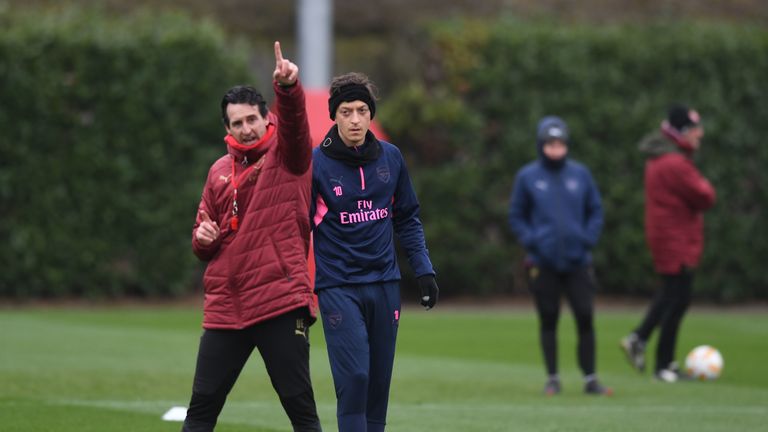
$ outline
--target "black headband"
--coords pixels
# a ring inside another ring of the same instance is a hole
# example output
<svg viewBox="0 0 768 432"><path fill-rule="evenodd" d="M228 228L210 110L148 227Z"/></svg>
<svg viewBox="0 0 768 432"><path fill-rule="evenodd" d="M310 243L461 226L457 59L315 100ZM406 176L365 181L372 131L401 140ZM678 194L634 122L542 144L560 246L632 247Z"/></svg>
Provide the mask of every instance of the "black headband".
<svg viewBox="0 0 768 432"><path fill-rule="evenodd" d="M336 111L342 102L350 102L359 100L367 104L371 114L371 119L374 118L376 108L375 103L367 87L361 84L348 84L341 87L332 93L328 100L330 117L333 120L335 120Z"/></svg>

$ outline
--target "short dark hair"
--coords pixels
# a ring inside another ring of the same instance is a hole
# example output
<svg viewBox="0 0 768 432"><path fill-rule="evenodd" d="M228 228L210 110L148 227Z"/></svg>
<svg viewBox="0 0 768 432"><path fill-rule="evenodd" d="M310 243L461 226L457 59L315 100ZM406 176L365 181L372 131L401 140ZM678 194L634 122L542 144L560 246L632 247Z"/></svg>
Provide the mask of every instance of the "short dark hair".
<svg viewBox="0 0 768 432"><path fill-rule="evenodd" d="M229 127L229 118L227 114L227 106L230 104L241 104L246 103L253 106L257 106L262 117L266 117L268 113L266 102L262 94L251 86L239 85L229 89L222 98L221 107L222 120L225 126Z"/></svg>

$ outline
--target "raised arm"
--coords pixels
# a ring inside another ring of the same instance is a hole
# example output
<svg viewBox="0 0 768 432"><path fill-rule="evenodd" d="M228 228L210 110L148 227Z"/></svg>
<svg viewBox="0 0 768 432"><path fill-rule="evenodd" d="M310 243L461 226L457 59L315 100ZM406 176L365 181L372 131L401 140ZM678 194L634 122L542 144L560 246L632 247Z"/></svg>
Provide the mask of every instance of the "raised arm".
<svg viewBox="0 0 768 432"><path fill-rule="evenodd" d="M298 79L299 67L287 59L283 58L280 44L277 40L274 45L276 65L273 75L274 82L273 86L276 96L276 112L278 119L278 135L279 155L284 166L291 172L297 175L305 173L309 168L311 161L311 152L312 146L305 104L305 97L303 89Z"/></svg>

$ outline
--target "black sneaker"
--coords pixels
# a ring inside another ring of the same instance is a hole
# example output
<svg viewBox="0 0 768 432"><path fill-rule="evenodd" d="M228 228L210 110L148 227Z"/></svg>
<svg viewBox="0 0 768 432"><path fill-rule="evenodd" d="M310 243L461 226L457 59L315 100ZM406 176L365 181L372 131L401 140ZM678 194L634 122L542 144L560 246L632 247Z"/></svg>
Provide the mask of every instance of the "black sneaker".
<svg viewBox="0 0 768 432"><path fill-rule="evenodd" d="M613 393L612 389L604 386L599 383L597 379L594 379L587 381L584 387L584 393L592 395L600 395L611 396Z"/></svg>
<svg viewBox="0 0 768 432"><path fill-rule="evenodd" d="M623 338L620 342L620 347L625 353L630 365L642 373L645 369L645 342L641 341L635 333L630 333L629 335Z"/></svg>
<svg viewBox="0 0 768 432"><path fill-rule="evenodd" d="M543 391L544 395L549 396L558 395L561 391L561 385L559 379L554 378L550 378L546 383Z"/></svg>

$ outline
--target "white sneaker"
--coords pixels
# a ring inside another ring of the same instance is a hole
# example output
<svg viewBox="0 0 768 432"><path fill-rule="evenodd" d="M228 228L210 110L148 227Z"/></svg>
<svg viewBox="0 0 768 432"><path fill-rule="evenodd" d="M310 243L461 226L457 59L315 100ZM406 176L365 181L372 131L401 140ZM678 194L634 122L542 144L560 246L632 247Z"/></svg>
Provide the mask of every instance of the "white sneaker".
<svg viewBox="0 0 768 432"><path fill-rule="evenodd" d="M657 371L655 375L656 379L668 383L674 383L678 381L678 375L675 371L668 369L662 369Z"/></svg>

